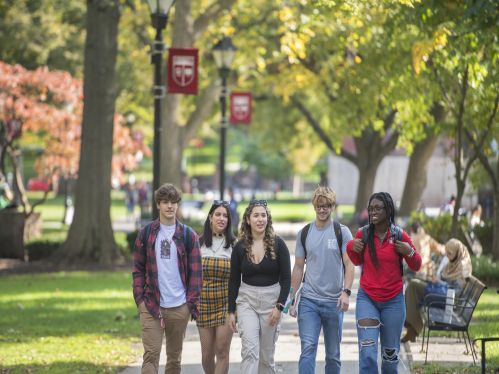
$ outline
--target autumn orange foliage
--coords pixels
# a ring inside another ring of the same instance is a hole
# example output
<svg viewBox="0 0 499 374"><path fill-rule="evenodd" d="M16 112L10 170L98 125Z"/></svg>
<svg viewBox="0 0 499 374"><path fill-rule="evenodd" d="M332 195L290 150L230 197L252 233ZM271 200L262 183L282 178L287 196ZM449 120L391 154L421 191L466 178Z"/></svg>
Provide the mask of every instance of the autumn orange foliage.
<svg viewBox="0 0 499 374"><path fill-rule="evenodd" d="M79 162L81 138L81 128L83 109L83 81L72 77L69 73L60 71L50 71L45 67L41 67L33 71L28 70L19 65L10 65L0 61L0 120L7 122L14 119L21 122L23 133L35 133L44 140L44 152L36 161L35 168L40 177L49 181L54 177L77 177ZM135 142L131 136L130 130L122 125L126 120L119 114L115 114L113 137L112 176L124 182L123 170L134 170L137 166L135 156L139 150L148 156L152 151L146 146Z"/></svg>

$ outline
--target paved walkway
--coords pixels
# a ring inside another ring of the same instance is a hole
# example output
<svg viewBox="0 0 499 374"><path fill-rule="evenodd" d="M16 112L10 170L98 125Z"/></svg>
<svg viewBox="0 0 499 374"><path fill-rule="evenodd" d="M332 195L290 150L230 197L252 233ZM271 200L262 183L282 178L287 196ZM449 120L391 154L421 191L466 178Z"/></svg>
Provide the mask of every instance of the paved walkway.
<svg viewBox="0 0 499 374"><path fill-rule="evenodd" d="M298 373L298 362L300 355L300 340L298 334L297 320L284 313L280 335L276 345L275 363L277 372ZM342 373L358 373L358 344L355 317L356 298L360 275L357 267L351 298L349 311L344 315L343 336L341 347ZM188 326L185 340L182 361L182 374L204 374L201 363L201 347L195 322L190 322ZM236 333L232 341L230 353L230 363L229 374L238 374L241 360L241 340ZM325 362L325 352L323 336L321 332L318 350L316 372L320 373L324 372ZM142 360L140 359L124 370L121 374L140 374ZM402 348L401 356L407 369L399 362L399 373L409 373L408 357ZM159 373L164 373L164 366L166 362L165 346L163 344ZM290 240L286 242L292 254L292 266L294 263L294 255L295 242ZM381 360L378 352L378 366L380 366Z"/></svg>

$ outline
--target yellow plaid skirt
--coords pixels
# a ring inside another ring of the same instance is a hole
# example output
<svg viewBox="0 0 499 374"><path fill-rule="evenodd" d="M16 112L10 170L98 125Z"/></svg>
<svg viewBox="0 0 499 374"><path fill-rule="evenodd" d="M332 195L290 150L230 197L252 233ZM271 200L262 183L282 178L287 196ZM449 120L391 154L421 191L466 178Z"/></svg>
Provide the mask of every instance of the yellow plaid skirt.
<svg viewBox="0 0 499 374"><path fill-rule="evenodd" d="M203 286L199 306L200 315L196 321L198 327L210 327L224 324L228 306L228 288L230 272L230 259L225 258L203 257L202 261L203 265Z"/></svg>

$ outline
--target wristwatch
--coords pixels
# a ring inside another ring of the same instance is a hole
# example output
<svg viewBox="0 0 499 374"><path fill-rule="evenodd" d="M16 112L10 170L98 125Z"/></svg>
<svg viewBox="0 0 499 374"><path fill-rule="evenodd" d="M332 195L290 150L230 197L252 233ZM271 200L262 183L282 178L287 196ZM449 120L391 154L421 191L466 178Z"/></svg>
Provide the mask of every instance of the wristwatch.
<svg viewBox="0 0 499 374"><path fill-rule="evenodd" d="M282 312L284 310L284 306L282 305L283 304L277 303L275 307L280 311Z"/></svg>
<svg viewBox="0 0 499 374"><path fill-rule="evenodd" d="M348 296L351 296L351 290L349 289L344 289L343 292L347 293Z"/></svg>

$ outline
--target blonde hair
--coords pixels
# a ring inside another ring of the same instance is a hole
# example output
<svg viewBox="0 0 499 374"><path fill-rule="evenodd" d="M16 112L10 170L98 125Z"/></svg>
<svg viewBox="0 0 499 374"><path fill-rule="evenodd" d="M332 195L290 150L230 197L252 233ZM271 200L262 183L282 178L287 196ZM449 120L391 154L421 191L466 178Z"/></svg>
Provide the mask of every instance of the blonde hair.
<svg viewBox="0 0 499 374"><path fill-rule="evenodd" d="M324 205L335 206L336 204L336 193L331 188L323 186L319 186L314 192L311 201L314 206L319 206Z"/></svg>
<svg viewBox="0 0 499 374"><path fill-rule="evenodd" d="M265 256L269 255L272 260L276 260L276 256L274 250L274 236L275 236L272 224L272 217L269 209L267 206L260 204L249 204L245 211L241 221L241 226L239 234L239 240L244 240L244 245L246 254L249 262L255 263L254 259L254 255L251 250L251 246L253 245L253 239L250 225L248 221L254 207L259 206L265 208L267 216L267 225L265 229L265 233L263 241L265 252Z"/></svg>

